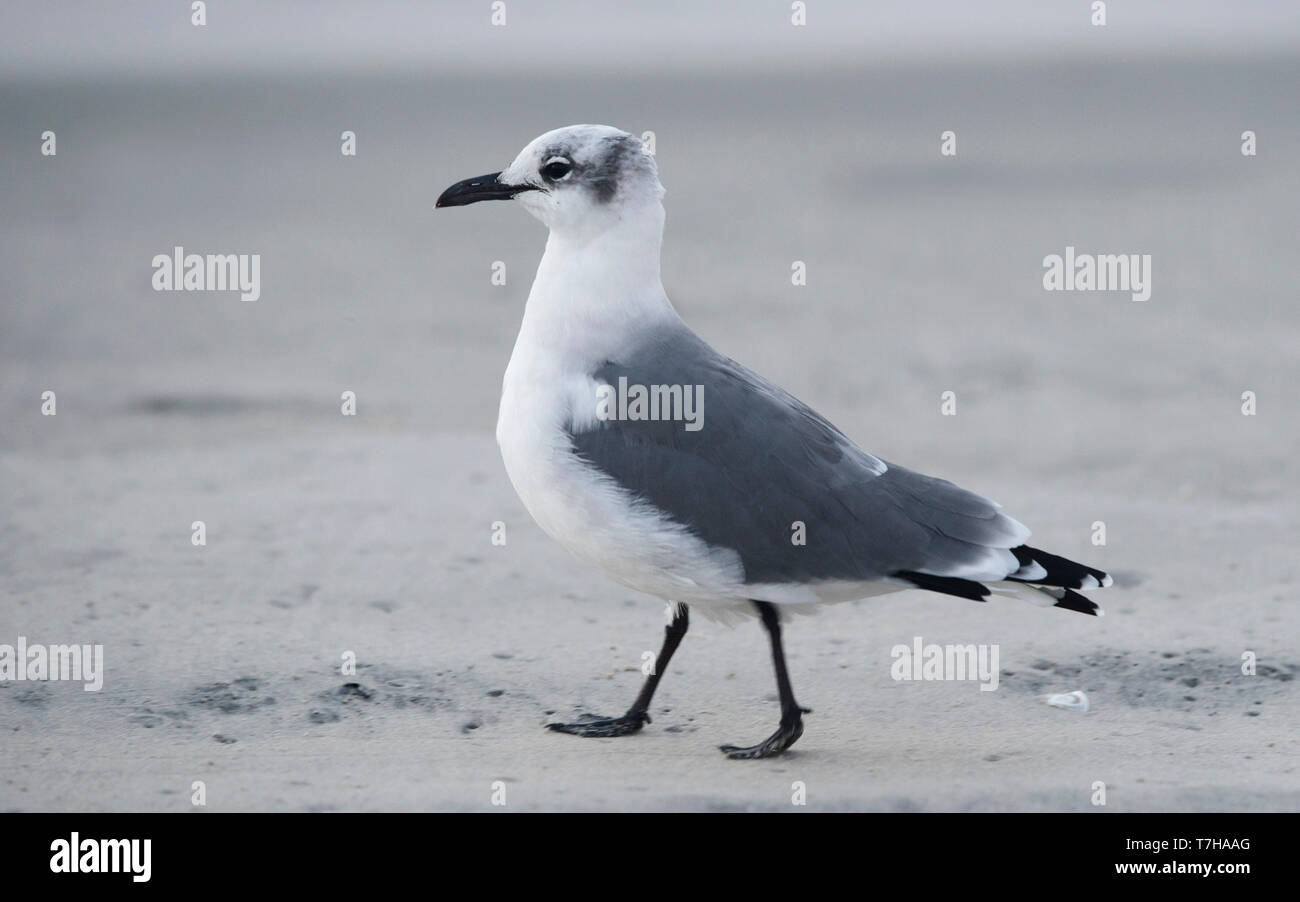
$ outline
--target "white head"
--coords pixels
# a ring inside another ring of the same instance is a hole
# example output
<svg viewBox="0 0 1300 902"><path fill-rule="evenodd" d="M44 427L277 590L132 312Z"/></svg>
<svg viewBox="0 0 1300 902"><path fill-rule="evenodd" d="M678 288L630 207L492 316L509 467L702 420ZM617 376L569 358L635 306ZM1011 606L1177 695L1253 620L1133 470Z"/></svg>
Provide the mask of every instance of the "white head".
<svg viewBox="0 0 1300 902"><path fill-rule="evenodd" d="M438 198L437 207L465 205L482 200L518 199L521 205L555 232L577 235L600 233L625 220L653 216L662 224L661 199L664 193L653 157L646 153L641 141L627 132L601 125L575 125L547 132L528 144L506 170L453 184Z"/></svg>

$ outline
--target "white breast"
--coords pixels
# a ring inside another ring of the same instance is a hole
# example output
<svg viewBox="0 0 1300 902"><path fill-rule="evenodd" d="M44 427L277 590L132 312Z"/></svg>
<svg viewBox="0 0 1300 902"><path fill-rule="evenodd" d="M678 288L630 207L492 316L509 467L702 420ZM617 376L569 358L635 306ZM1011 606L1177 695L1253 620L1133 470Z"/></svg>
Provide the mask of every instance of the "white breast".
<svg viewBox="0 0 1300 902"><path fill-rule="evenodd" d="M735 551L711 548L683 527L662 516L656 509L640 501L574 454L567 432L573 423L587 424L595 419L596 385L585 373L574 373L557 355L536 347L522 331L505 376L496 434L509 478L520 498L539 526L568 550L624 585L668 600L702 604L744 598L742 566Z"/></svg>

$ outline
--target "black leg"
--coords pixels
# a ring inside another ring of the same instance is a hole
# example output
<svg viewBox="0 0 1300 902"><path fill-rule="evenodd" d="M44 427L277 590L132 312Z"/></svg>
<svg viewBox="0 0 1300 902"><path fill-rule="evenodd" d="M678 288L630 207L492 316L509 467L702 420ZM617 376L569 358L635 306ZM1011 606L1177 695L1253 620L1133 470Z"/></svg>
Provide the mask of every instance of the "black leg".
<svg viewBox="0 0 1300 902"><path fill-rule="evenodd" d="M782 644L780 618L775 605L767 602L755 601L765 627L769 635L781 707L781 720L777 731L759 745L748 747L726 745L719 747L731 759L758 759L781 754L798 740L803 733L802 713L812 713L810 709L800 707L795 700L789 678Z"/></svg>
<svg viewBox="0 0 1300 902"><path fill-rule="evenodd" d="M674 653L687 631L689 624L688 607L684 604L677 604L671 623L665 629L665 638L655 663L654 672L649 675L635 701L625 714L620 717L604 717L588 714L583 715L575 723L552 723L547 725L550 730L588 737L610 737L628 735L639 731L645 723L651 722L648 710L656 688Z"/></svg>

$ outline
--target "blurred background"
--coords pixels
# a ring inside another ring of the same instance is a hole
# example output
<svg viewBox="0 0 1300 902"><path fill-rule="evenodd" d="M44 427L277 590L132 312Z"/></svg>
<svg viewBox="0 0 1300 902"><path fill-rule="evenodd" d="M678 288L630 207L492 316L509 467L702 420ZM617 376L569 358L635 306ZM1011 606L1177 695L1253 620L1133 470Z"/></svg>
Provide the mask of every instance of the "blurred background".
<svg viewBox="0 0 1300 902"><path fill-rule="evenodd" d="M546 233L530 216L501 203L434 212L433 200L451 182L504 167L537 133L580 121L654 132L668 215L662 274L670 297L702 336L820 410L869 451L998 498L1052 549L1114 570L1153 595L1126 602L1183 641L1222 639L1229 651L1295 622L1276 602L1294 600L1297 347L1296 212L1300 207L1300 15L1294 2L1110 2L1100 28L1087 2L891 3L809 0L801 27L787 2L505 2L502 26L491 3L210 2L199 28L187 3L5 3L0 21L0 635L103 636L118 670L116 715L71 697L69 736L89 722L126 742L122 717L167 719L180 687L249 673L327 672L341 648L382 645L389 666L415 668L528 646L540 603L562 618L596 617L602 598L646 601L593 575L574 573L514 500L492 441L500 383ZM1044 292L1042 259L1070 245L1082 253L1151 254L1152 298L1135 304L1126 292ZM191 253L261 254L261 296L151 290L152 258L179 245ZM512 554L490 557L488 523L509 522ZM198 556L189 542L191 521L206 520L211 544ZM628 631L613 619L609 638L571 637L573 654ZM46 806L80 799L39 782ZM341 392L357 392L358 417L340 416ZM956 392L958 416L939 416L940 393ZM1242 392L1257 393L1259 416L1241 416ZM1108 547L1089 542L1095 520L1109 524ZM955 131L957 156L940 156L940 134ZM40 415L45 390L57 392L57 417ZM57 133L57 156L40 154L43 131ZM340 154L341 132L356 133L356 156ZM807 286L791 285L792 262L807 264ZM1240 153L1245 130L1257 133L1258 155ZM652 636L659 613L652 603L639 628ZM505 262L506 285L491 283L493 262Z"/></svg>
<svg viewBox="0 0 1300 902"><path fill-rule="evenodd" d="M0 352L6 447L58 447L171 440L194 426L185 411L224 415L219 437L201 425L195 438L214 442L257 421L266 430L401 428L490 432L500 374L544 238L534 221L499 207L433 215L432 200L452 180L502 167L536 133L583 120L654 132L669 214L664 270L670 296L707 337L842 418L860 417L862 441L898 441L870 424L914 413L918 425L954 429L930 416L937 390L957 387L1002 425L1093 442L1098 456L1161 436L1149 417L1236 407L1187 388L1213 378L1216 393L1279 387L1297 324L1293 278L1298 14L1289 2L1112 4L1103 28L1080 3L815 3L797 28L787 2L626 5L559 1L505 4L505 26L492 26L492 4L219 3L200 28L174 2L9 4L0 16L4 301ZM1153 254L1154 302L1136 306L1119 295L1042 292L1041 259L1072 244L1081 252ZM243 305L222 294L153 293L150 260L178 244L198 253L261 253L263 300ZM1113 394L1095 388L1118 378L1128 400L1156 396L1133 423L1116 422ZM71 418L32 419L31 398L57 385ZM340 423L334 413L340 384L363 395L366 421ZM1241 131L1259 133L1259 156L1240 155ZM808 264L808 286L790 286L791 261ZM39 155L44 130L57 133L58 157ZM938 155L944 130L957 134L957 157ZM340 154L342 131L357 133L357 156ZM495 260L507 264L506 286L488 280Z"/></svg>

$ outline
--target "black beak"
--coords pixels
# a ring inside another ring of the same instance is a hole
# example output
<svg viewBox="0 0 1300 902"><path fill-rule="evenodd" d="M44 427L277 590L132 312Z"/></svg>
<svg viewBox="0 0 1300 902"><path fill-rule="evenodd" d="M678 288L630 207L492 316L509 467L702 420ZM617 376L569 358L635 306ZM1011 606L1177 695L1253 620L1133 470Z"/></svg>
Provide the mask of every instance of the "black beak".
<svg viewBox="0 0 1300 902"><path fill-rule="evenodd" d="M497 172L464 180L454 184L445 190L436 201L435 208L466 205L487 200L508 200L525 191L536 190L536 186L528 185L511 185L502 183L498 180L501 173Z"/></svg>

